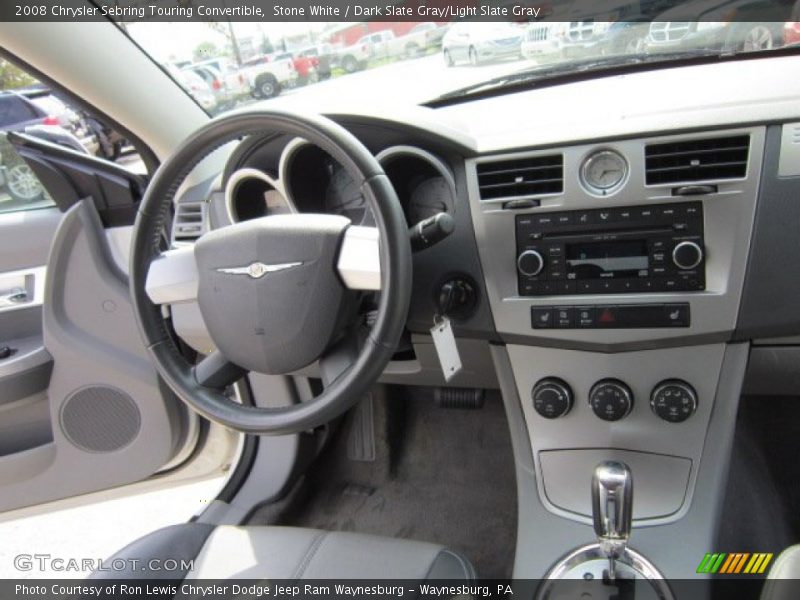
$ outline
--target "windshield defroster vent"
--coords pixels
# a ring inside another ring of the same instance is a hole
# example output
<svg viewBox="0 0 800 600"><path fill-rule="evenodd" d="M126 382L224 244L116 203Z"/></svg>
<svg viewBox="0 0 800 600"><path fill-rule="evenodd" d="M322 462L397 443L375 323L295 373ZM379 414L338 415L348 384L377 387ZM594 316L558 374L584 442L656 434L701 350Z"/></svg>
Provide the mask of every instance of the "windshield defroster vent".
<svg viewBox="0 0 800 600"><path fill-rule="evenodd" d="M176 204L176 210L172 230L172 246L179 246L193 243L207 230L206 215L206 205L202 202L185 202Z"/></svg>
<svg viewBox="0 0 800 600"><path fill-rule="evenodd" d="M750 139L749 134L724 137L686 140L648 145L645 150L646 166L646 184L652 185L742 178L746 177Z"/></svg>
<svg viewBox="0 0 800 600"><path fill-rule="evenodd" d="M563 192L563 154L537 156L481 163L477 165L478 187L481 200L493 200L538 195L556 194Z"/></svg>

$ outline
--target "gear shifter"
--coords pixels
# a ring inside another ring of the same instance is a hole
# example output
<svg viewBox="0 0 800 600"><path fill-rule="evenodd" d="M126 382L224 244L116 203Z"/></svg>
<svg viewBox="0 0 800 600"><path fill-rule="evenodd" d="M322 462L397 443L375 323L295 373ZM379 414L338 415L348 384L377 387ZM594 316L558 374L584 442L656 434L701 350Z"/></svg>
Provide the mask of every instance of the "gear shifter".
<svg viewBox="0 0 800 600"><path fill-rule="evenodd" d="M616 576L615 562L624 554L631 531L633 503L633 484L631 470L624 463L613 461L605 461L596 466L592 480L592 504L594 529L602 552L606 555L609 561L608 578L613 581Z"/></svg>

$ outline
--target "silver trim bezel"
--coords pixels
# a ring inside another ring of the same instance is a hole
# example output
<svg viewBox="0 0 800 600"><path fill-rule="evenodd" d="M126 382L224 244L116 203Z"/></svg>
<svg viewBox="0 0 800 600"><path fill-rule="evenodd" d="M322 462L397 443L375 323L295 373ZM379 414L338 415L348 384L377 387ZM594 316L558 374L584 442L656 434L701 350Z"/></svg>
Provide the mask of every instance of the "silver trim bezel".
<svg viewBox="0 0 800 600"><path fill-rule="evenodd" d="M234 214L233 200L236 189L242 182L251 179L255 179L265 182L278 192L291 213L296 213L297 210L293 202L285 192L280 182L262 171L251 167L245 167L237 170L230 176L226 184L224 192L224 198L227 215L231 223L236 223L240 222L238 215Z"/></svg>

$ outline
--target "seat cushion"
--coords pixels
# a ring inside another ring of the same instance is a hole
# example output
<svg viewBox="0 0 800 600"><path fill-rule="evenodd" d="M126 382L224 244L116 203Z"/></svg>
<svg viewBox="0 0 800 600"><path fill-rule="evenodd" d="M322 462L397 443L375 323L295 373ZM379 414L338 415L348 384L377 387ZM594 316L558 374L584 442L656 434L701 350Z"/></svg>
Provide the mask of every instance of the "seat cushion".
<svg viewBox="0 0 800 600"><path fill-rule="evenodd" d="M768 574L761 596L761 600L797 600L800 596L800 544L785 549L776 559Z"/></svg>
<svg viewBox="0 0 800 600"><path fill-rule="evenodd" d="M420 581L434 579L471 580L476 578L473 567L466 558L440 545L430 543L345 532L334 532L290 527L228 526L189 523L159 530L132 543L106 562L111 565L115 559L136 559L136 570L105 571L92 576L104 578L239 579L283 580L292 579L403 579ZM180 571L140 570L153 559L163 560L192 561L192 567Z"/></svg>

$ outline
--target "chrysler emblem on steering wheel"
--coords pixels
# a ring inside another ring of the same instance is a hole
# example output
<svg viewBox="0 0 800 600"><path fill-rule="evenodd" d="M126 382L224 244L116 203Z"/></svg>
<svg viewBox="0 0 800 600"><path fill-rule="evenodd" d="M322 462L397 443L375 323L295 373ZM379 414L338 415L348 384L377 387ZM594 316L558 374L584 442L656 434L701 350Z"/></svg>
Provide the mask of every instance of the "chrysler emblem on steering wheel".
<svg viewBox="0 0 800 600"><path fill-rule="evenodd" d="M290 269L303 264L302 262L295 262L269 265L259 262L255 262L247 266L231 268L221 268L216 271L229 274L244 274L254 279L258 279L269 273Z"/></svg>

